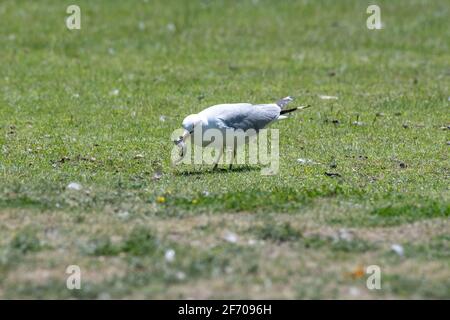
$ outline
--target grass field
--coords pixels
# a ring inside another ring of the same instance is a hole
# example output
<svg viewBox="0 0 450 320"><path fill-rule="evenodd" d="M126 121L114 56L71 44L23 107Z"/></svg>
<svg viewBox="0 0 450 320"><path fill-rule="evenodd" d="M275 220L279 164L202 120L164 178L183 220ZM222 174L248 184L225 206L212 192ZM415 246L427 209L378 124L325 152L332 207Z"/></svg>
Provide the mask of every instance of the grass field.
<svg viewBox="0 0 450 320"><path fill-rule="evenodd" d="M2 0L0 10L0 298L354 298L373 299L396 298L450 298L449 106L450 102L450 3L443 1L375 1L380 6L383 30L366 29L366 7L374 1L118 1L38 1ZM295 95L297 104L313 106L272 127L280 130L280 173L262 177L259 166L242 165L212 173L208 166L170 165L171 131L180 127L183 117L214 104L229 102L271 103L286 95ZM66 7L72 3L81 7L81 30L68 30L65 25ZM367 290L365 268L371 264L381 267L381 290ZM66 289L66 268L78 264L82 273L82 290ZM81 184L81 190L68 189L69 182ZM338 100L321 100L320 95L337 96ZM299 164L298 158L313 160L314 164Z"/></svg>

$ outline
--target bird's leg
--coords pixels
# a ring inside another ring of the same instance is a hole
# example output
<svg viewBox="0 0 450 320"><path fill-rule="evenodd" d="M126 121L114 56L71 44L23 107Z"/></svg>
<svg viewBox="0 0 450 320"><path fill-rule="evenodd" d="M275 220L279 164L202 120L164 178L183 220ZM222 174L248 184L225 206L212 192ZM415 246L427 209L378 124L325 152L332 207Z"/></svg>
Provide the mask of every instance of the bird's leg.
<svg viewBox="0 0 450 320"><path fill-rule="evenodd" d="M223 154L223 148L219 149L217 158L216 159L214 163L213 170L213 171L217 169L218 165L220 159Z"/></svg>
<svg viewBox="0 0 450 320"><path fill-rule="evenodd" d="M232 151L232 156L231 161L229 166L229 170L233 169L232 168L233 162L235 161L236 155L236 146L235 146Z"/></svg>

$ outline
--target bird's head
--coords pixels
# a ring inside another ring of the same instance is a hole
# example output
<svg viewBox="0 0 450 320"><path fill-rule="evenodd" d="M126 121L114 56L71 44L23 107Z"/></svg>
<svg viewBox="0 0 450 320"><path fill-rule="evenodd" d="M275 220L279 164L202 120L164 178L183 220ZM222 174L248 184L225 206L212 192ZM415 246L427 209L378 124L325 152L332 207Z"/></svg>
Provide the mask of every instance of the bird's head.
<svg viewBox="0 0 450 320"><path fill-rule="evenodd" d="M182 123L182 127L184 128L184 132L182 137L183 139L184 142L188 136L192 134L193 134L195 127L201 124L203 122L198 114L191 114L184 119Z"/></svg>
<svg viewBox="0 0 450 320"><path fill-rule="evenodd" d="M196 126L201 125L202 121L201 117L197 114L191 114L184 119L182 123L182 126L184 129L183 135L179 137L179 139L172 141L179 147L181 147L180 155L182 159L185 156L186 152L186 146L185 142L188 137L193 134Z"/></svg>

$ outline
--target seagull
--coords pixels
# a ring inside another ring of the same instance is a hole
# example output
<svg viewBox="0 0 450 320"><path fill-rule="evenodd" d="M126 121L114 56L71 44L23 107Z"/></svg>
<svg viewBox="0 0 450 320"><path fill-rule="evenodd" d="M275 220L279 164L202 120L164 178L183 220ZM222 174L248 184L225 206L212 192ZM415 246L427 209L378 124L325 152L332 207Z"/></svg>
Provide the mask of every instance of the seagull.
<svg viewBox="0 0 450 320"><path fill-rule="evenodd" d="M223 154L223 150L225 146L225 141L220 140L220 142L215 144L215 140L194 139L195 133L199 127L203 133L210 129L217 129L224 133L228 130L243 132L245 133L250 132L250 135L255 134L272 123L287 118L286 114L302 109L308 108L309 106L293 107L295 108L284 108L294 99L289 96L271 104L259 104L243 103L221 104L211 106L196 114L189 115L183 120L182 125L184 132L174 143L181 148L180 156L183 158L186 152L185 147L185 141L192 136L192 142L197 145L202 147L211 146L219 150L218 155L214 163L213 170L217 169L220 158ZM233 154L229 168L230 170L236 155L236 142L232 147Z"/></svg>

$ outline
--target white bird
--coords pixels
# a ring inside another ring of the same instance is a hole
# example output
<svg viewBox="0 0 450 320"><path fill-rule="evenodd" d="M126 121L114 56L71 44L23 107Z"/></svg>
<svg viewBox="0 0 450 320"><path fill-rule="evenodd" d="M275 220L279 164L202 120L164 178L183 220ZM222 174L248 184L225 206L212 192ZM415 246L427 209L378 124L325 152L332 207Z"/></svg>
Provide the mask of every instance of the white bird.
<svg viewBox="0 0 450 320"><path fill-rule="evenodd" d="M174 143L182 147L181 158L185 155L185 142L188 137L192 137L193 143L202 147L212 146L220 150L214 165L213 169L216 169L226 143L224 139L215 144L214 141L202 139L198 140L194 139L197 128L201 128L203 134L209 129L218 129L225 135L226 130L249 132L256 134L263 128L276 121L287 118L284 114L309 107L296 107L288 109L283 108L294 99L288 96L272 104L259 104L255 105L247 103L220 104L209 107L198 113L189 115L183 120L182 125L184 132ZM236 145L234 141L232 148L233 157L230 163L230 170L236 153Z"/></svg>

